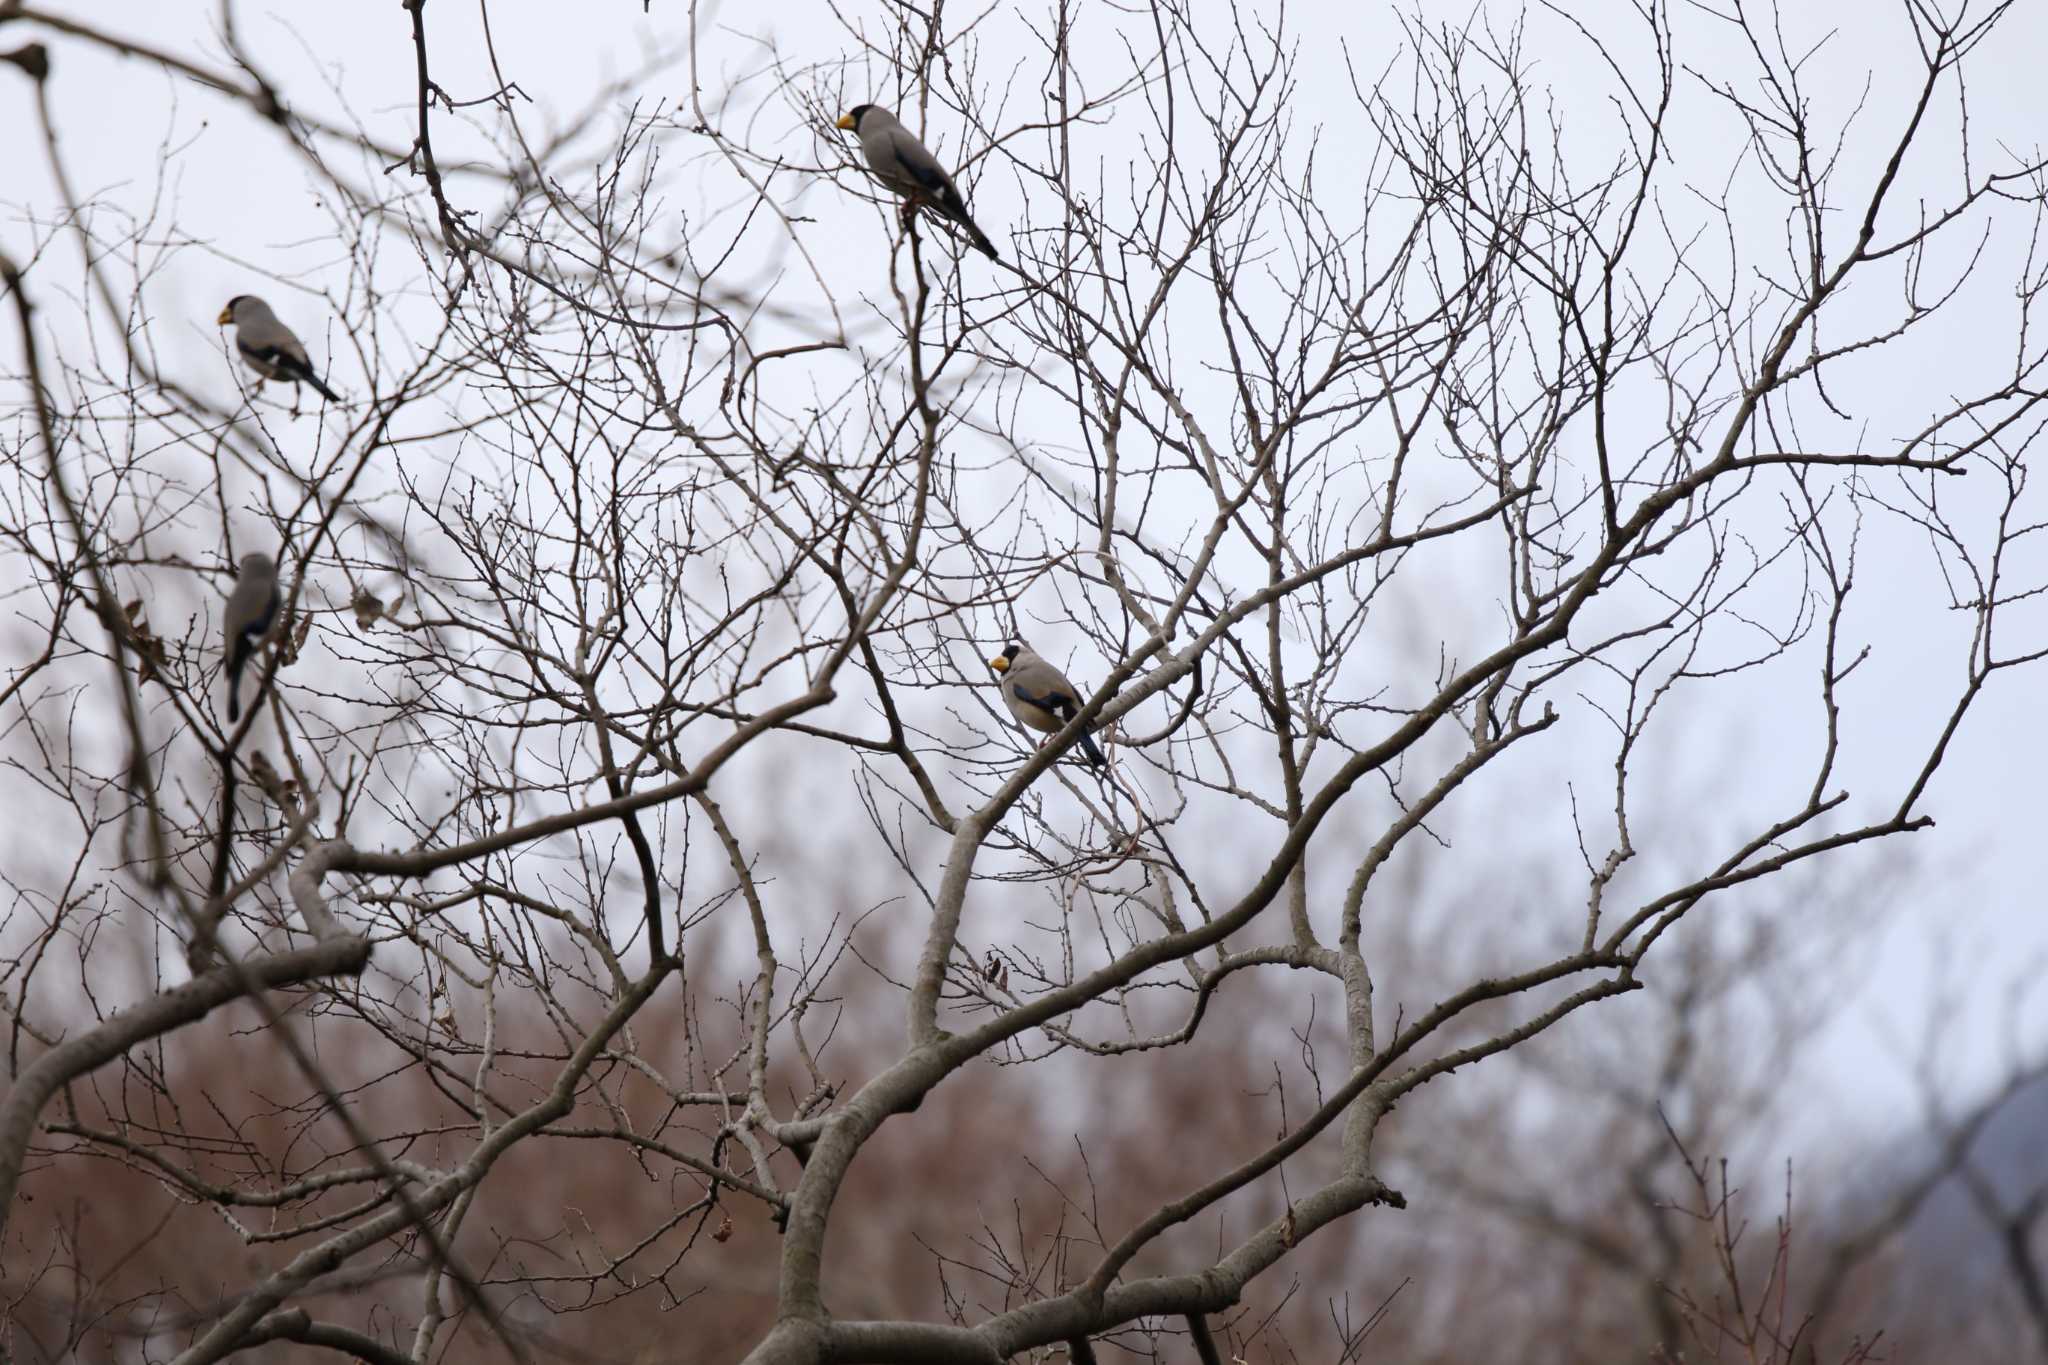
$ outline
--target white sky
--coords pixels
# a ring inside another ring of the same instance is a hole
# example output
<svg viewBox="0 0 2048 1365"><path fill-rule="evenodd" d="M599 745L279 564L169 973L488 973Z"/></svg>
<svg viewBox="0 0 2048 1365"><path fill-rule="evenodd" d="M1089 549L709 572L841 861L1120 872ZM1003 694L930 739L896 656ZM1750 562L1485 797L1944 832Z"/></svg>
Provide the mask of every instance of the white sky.
<svg viewBox="0 0 2048 1365"><path fill-rule="evenodd" d="M338 292L337 247L302 164L252 118L144 63L114 61L60 37L49 91L81 193L141 206L157 193L159 167L181 236L209 244L174 256L146 301L175 372L225 395L214 316L225 297L254 288L249 264ZM2048 748L2040 715L2041 675L2004 677L1977 705L1925 805L1940 827L1913 840L1922 862L1861 1006L1846 1017L1833 1045L1844 1071L1843 1098L1875 1115L1900 1093L1899 1041L1912 1038L1932 997L1931 942L1948 935L1974 1024L1963 1069L1993 1067L1999 987L2048 949L2041 775ZM1918 699L1954 694L1958 652L1926 627L1943 589L1909 538L1874 529L1859 570L1858 621L1875 649L1851 696L1850 739L1877 754L1853 759L1842 779L1857 792L1886 790L1885 754L1921 751L1942 714ZM239 8L241 33L297 107L335 115L342 102L388 144L408 144L415 116L407 13L391 3ZM492 11L500 61L535 102L539 125L654 49L681 46L688 11L675 0L656 0L646 18L637 4L501 4ZM1788 48L1833 32L1811 69L1819 122L1830 127L1869 90L1863 125L1840 174L1852 201L1896 128L1909 39L1897 8L1858 0L1788 6ZM1287 15L1302 40L1297 130L1322 125L1335 162L1361 126L1347 98L1340 39L1361 71L1377 70L1400 33L1384 5L1293 5ZM1997 49L1975 65L1970 100L1982 155L2000 137L2019 152L2034 146L2042 126L2041 54L2048 51L2048 5L2026 4L2009 21ZM1678 762L1724 762L1731 751L1760 786L1804 775L1811 687L1785 702L1773 692L1734 699ZM19 258L30 240L23 207L47 220L56 201L33 129L28 82L11 68L0 74L0 243ZM741 32L768 26L793 66L831 56L840 29L823 4L728 6L704 47L707 89L723 71L753 70L761 53ZM1537 79L1559 103L1572 153L1592 155L1607 139L1605 76L1552 17L1531 15L1528 41ZM168 1L146 5L51 5L213 65L221 58L213 6ZM818 219L805 238L829 270L873 269L883 225L872 208L821 183L803 206ZM438 83L465 100L492 88L471 4L437 0L427 9ZM1912 373L1868 367L1857 406L1880 437L1912 426L1945 383L1918 347ZM1987 268L1983 289L1941 326L1957 389L2007 357L1997 347L2001 278ZM1727 130L1692 85L1672 129L1673 157L1685 176L1718 185L1732 159ZM1692 14L1681 14L1681 58L1723 72L1740 56L1724 31ZM1000 244L1016 206L1016 182L992 173L976 186L975 214ZM1910 166L1905 202L1951 195L1958 173L1927 158ZM260 285L311 342L320 332L318 297ZM1628 6L1608 1L1571 7L1595 31L1628 33ZM676 102L687 93L678 67L639 93L644 100ZM41 287L48 327L68 330L54 290ZM0 29L0 48L44 34L18 23ZM1769 243L1781 229L1773 217L1742 225ZM935 145L958 147L957 134L934 117ZM11 322L0 352L18 369ZM787 153L805 157L808 140L792 134ZM855 11L879 29L884 8ZM338 361L334 381L346 391L353 379Z"/></svg>

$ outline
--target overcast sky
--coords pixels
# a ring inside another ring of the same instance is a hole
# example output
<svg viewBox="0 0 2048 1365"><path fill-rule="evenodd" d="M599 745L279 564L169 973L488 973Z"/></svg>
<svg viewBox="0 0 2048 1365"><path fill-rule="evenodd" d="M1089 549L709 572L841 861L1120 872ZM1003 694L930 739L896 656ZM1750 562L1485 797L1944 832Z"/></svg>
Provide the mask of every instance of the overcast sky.
<svg viewBox="0 0 2048 1365"><path fill-rule="evenodd" d="M173 372L227 396L214 316L227 296L260 287L312 340L321 334L319 290L342 291L339 250L302 164L269 132L204 91L144 63L115 61L60 39L49 92L82 195L141 206L160 192L172 202L179 236L206 244L174 255L147 301ZM1902 1080L1896 1045L1911 1038L1932 996L1931 943L1945 937L1968 984L1976 1065L1989 1066L2000 983L2026 972L2048 945L2044 897L2042 675L2003 678L1972 714L1925 805L1940 828L1912 838L1920 861L1871 990L1833 1042L1855 1095L1878 1112ZM1935 609L1944 592L1925 555L1898 528L1873 530L1859 574L1858 627L1874 647L1851 701L1852 740L1869 746L1842 775L1851 788L1897 780L1884 755L1921 752L1946 709L1914 703L1955 693L1960 658ZM362 123L384 143L407 145L415 116L407 13L394 3L239 7L240 34L297 108ZM656 0L647 16L634 4L494 6L498 59L529 96L538 128L653 52L683 47L689 13L673 0ZM1788 6L1786 46L1797 51L1830 34L1810 68L1820 124L1831 126L1860 100L1868 105L1841 172L1853 199L1901 122L1911 38L1894 6L1842 0ZM1376 73L1401 39L1386 6L1293 5L1287 15L1302 40L1298 129L1321 125L1333 161L1356 149L1361 123L1347 93L1352 71ZM2048 5L2029 4L2011 18L1996 51L1975 66L1970 97L1980 156L2002 141L2022 154L2038 145L2044 108L2039 62L2048 49ZM1814 697L1809 686L1788 699L1742 693L1685 739L1764 785L1803 770ZM841 25L824 4L735 5L701 20L705 87L762 63L757 37L770 36L793 68L833 56ZM1568 154L1596 155L1612 136L1604 73L1563 24L1540 12L1530 16L1527 46L1565 121ZM53 218L57 202L33 128L28 81L0 70L0 243L19 258L32 238L23 217ZM214 66L222 59L214 6L188 3L113 5L50 2L50 6ZM873 264L885 229L879 214L824 182L806 196L807 241L828 271ZM2009 274L2002 285L1992 260L1982 287L1945 323L1946 362L1959 378L2008 362ZM493 87L471 4L437 0L427 9L439 83L459 99L477 99ZM1946 390L1922 353L1910 373L1863 372L1875 389L1858 406L1880 438L1910 428ZM1673 157L1686 177L1718 185L1732 164L1728 128L1694 86L1671 130ZM1691 12L1680 14L1680 59L1705 70L1740 71L1733 33ZM1572 6L1592 29L1617 34L1616 57L1639 62L1644 51L1623 3ZM1020 186L994 173L976 185L976 216L1000 243ZM1952 196L1960 170L1924 159L1908 166L1906 201ZM642 100L675 103L687 94L680 66L637 93ZM846 93L865 99L886 73L848 72ZM74 326L47 285L45 324L60 333ZM961 138L935 114L931 141L954 156ZM1767 243L1783 230L1775 215L1742 226ZM811 156L810 132L789 127L787 154ZM361 385L338 356L333 380L344 390ZM26 39L29 27L0 28L0 47ZM880 27L883 6L844 10ZM256 275L256 268L305 285L304 293ZM2037 1040L2048 1017L2037 1007L2028 1027ZM17 370L11 325L0 351ZM1506 26L1514 8L1481 7Z"/></svg>

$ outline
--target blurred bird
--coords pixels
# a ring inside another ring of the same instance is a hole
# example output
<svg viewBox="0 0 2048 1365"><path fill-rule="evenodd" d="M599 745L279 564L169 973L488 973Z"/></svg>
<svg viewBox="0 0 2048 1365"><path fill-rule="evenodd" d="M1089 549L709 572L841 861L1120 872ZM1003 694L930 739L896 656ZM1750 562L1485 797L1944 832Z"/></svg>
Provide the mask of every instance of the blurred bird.
<svg viewBox="0 0 2048 1365"><path fill-rule="evenodd" d="M228 696L227 716L231 724L239 719L239 678L248 659L273 622L281 602L275 563L269 555L252 553L242 559L236 585L227 599L224 611L224 626Z"/></svg>
<svg viewBox="0 0 2048 1365"><path fill-rule="evenodd" d="M1079 693L1058 669L1021 643L1010 643L1003 652L987 661L1000 677L999 689L1010 712L1026 727L1045 732L1057 732L1079 712ZM1091 729L1082 729L1077 741L1088 762L1099 769L1107 763L1091 736Z"/></svg>
<svg viewBox="0 0 2048 1365"><path fill-rule="evenodd" d="M870 167L885 186L908 199L910 208L926 206L965 229L976 248L993 260L1000 260L997 250L972 219L954 181L928 149L886 108L864 103L851 109L836 122L839 129L855 131Z"/></svg>
<svg viewBox="0 0 2048 1365"><path fill-rule="evenodd" d="M331 402L340 402L339 396L314 373L305 346L260 297L240 294L227 302L216 321L220 326L235 325L237 329L236 347L245 362L262 378L307 383Z"/></svg>

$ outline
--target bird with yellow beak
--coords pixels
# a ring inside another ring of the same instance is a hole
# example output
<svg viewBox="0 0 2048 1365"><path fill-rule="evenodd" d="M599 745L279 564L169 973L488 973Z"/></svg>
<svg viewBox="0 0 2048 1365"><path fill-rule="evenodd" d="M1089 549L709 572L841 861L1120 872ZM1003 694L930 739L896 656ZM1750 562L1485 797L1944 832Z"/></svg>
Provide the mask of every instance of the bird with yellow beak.
<svg viewBox="0 0 2048 1365"><path fill-rule="evenodd" d="M988 660L989 666L998 674L1001 695L1012 715L1026 727L1043 732L1057 732L1077 715L1081 702L1077 690L1056 667L1021 643L1012 643L1000 654ZM1076 741L1088 762L1098 768L1106 766L1106 760L1093 740L1091 730L1084 727Z"/></svg>
<svg viewBox="0 0 2048 1365"><path fill-rule="evenodd" d="M253 295L240 295L229 300L217 318L217 325L237 327L236 349L246 364L262 378L307 384L333 403L341 400L313 371L307 351L295 333L284 324L265 301Z"/></svg>
<svg viewBox="0 0 2048 1365"><path fill-rule="evenodd" d="M963 228L976 248L993 260L1001 260L995 247L974 222L954 181L929 150L889 110L871 103L856 106L836 121L839 129L855 132L871 170L886 187L906 199L906 215L923 206Z"/></svg>

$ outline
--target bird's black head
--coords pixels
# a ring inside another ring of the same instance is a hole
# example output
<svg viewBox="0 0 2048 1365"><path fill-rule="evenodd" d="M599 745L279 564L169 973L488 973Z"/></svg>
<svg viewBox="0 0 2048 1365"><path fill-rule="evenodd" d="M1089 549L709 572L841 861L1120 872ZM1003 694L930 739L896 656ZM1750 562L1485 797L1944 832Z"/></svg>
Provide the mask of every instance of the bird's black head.
<svg viewBox="0 0 2048 1365"><path fill-rule="evenodd" d="M854 131L858 131L859 124L867 113L877 107L873 105L864 103L853 107L844 114L838 121L836 126L841 129Z"/></svg>
<svg viewBox="0 0 2048 1365"><path fill-rule="evenodd" d="M1021 652L1024 647L1019 643L1014 642L1009 644L1003 652L989 660L989 666L997 672L1001 673L1007 670Z"/></svg>
<svg viewBox="0 0 2048 1365"><path fill-rule="evenodd" d="M234 321L234 311L239 304L251 297L247 295L237 295L227 301L217 319L217 324L224 326Z"/></svg>

